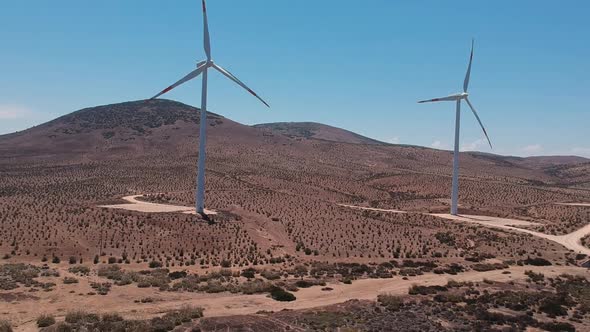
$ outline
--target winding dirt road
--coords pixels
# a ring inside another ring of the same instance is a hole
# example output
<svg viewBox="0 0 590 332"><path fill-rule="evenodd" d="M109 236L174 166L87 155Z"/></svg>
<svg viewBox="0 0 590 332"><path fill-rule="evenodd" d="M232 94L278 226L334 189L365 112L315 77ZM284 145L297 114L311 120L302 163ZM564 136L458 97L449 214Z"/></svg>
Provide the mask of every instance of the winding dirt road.
<svg viewBox="0 0 590 332"><path fill-rule="evenodd" d="M581 239L588 234L590 234L590 224L587 225L571 233L563 235L552 235L516 227L512 225L528 226L526 225L535 225L536 223L518 220L483 216L467 215L454 216L449 214L433 214L435 216L446 219L453 220L476 223L490 227L506 229L529 234L555 242L575 252L590 255L590 249L581 244Z"/></svg>
<svg viewBox="0 0 590 332"><path fill-rule="evenodd" d="M428 214L433 216L450 220L481 224L488 227L504 229L530 234L534 236L546 239L557 243L577 253L585 254L590 256L590 248L585 247L581 242L582 238L590 233L590 223L583 227L571 233L563 235L551 235L513 226L525 226L540 225L537 223L514 219L473 215L460 215L456 216L449 214ZM337 205L350 208L365 210L395 213L404 213L404 211L397 210L379 209L341 204ZM580 203L583 206L590 206L590 204ZM569 205L578 203L567 203Z"/></svg>

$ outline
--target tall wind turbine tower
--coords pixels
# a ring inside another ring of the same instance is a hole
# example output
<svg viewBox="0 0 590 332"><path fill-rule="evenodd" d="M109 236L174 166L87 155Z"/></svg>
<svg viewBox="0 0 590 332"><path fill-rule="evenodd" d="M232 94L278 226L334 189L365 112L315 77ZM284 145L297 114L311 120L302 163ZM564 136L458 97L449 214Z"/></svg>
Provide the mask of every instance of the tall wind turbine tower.
<svg viewBox="0 0 590 332"><path fill-rule="evenodd" d="M196 212L200 214L205 214L204 205L205 165L206 143L206 135L207 91L208 69L212 68L218 71L257 98L268 107L271 106L267 103L252 90L230 72L212 61L210 39L208 24L206 2L202 0L202 7L204 27L204 49L207 59L199 62L196 69L172 85L163 90L151 99L155 99L180 85L189 81L197 77L202 74L202 91L200 117L200 134L199 145L198 168L197 180L196 203Z"/></svg>
<svg viewBox="0 0 590 332"><path fill-rule="evenodd" d="M472 40L470 59L463 85L463 91L464 92L444 97L421 101L417 102L420 103L446 101L454 101L456 105L455 134L453 161L452 189L451 206L451 215L457 215L458 211L458 187L459 165L459 147L460 127L461 103L464 99L475 116L482 129L491 149L492 145L485 128L482 123L474 107L468 98L468 93L467 93L470 77L473 58L474 41Z"/></svg>

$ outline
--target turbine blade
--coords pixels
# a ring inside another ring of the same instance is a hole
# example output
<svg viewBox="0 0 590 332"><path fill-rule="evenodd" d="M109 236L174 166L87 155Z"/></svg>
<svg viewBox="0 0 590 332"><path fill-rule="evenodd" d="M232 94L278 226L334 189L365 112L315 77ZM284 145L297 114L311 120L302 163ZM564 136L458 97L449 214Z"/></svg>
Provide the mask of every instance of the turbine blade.
<svg viewBox="0 0 590 332"><path fill-rule="evenodd" d="M454 95L450 95L452 96L449 96L437 98L426 100L418 101L418 103L436 102L445 101L454 101L458 99L458 96Z"/></svg>
<svg viewBox="0 0 590 332"><path fill-rule="evenodd" d="M261 101L265 105L270 108L269 104L266 102L252 90L248 87L241 81L238 78L228 71L216 64L212 64L213 68L214 68L227 77L246 90L251 94Z"/></svg>
<svg viewBox="0 0 590 332"><path fill-rule="evenodd" d="M163 90L155 96L150 99L155 99L180 85L189 81L195 78L201 74L205 69L207 67L206 63L202 63L198 68L187 75L175 83Z"/></svg>
<svg viewBox="0 0 590 332"><path fill-rule="evenodd" d="M493 149L491 142L489 138L486 130L478 114L475 109L467 97L466 99L465 99L468 105L471 109L476 118L480 125L489 144L491 149Z"/></svg>
<svg viewBox="0 0 590 332"><path fill-rule="evenodd" d="M210 37L208 24L207 13L206 4L205 0L202 0L203 19L204 27L204 49L208 60L211 60L211 52Z"/></svg>
<svg viewBox="0 0 590 332"><path fill-rule="evenodd" d="M472 42L471 51L469 63L465 78L463 87L463 91L466 92L467 92L469 83L471 70L473 57L474 41L472 38Z"/></svg>

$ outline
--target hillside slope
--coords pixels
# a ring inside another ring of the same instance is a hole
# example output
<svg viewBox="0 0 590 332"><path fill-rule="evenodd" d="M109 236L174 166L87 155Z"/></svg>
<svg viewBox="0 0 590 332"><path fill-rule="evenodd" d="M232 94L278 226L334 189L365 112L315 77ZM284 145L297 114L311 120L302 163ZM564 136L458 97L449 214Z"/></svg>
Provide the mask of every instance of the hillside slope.
<svg viewBox="0 0 590 332"><path fill-rule="evenodd" d="M465 250L492 252L499 258L522 259L540 252L555 256L559 253L554 246L538 239L488 230L481 232L475 227L440 219L423 213L447 212L452 165L452 153L423 147L382 144L364 144L287 136L275 131L243 125L214 114L208 116L205 207L221 212L222 223L208 225L195 216L169 213L153 214L107 209L102 206L120 203L120 198L131 195L158 194L150 196L176 205L193 206L199 138L198 109L168 100L131 102L87 108L24 131L0 137L0 252L38 261L45 255L74 256L90 261L101 251L110 257L127 257L144 266L151 260L186 266L189 261L216 268L224 259L239 267L280 261L292 267L300 262L318 261L379 262L399 258L422 258L459 259ZM590 202L590 193L579 181L585 181L586 166L535 168L503 156L463 152L461 157L460 213L538 220L547 232L563 234L587 224L588 211L581 207L555 205L559 202ZM468 246L441 245L434 235L440 232L452 232L457 244L472 243ZM379 213L348 208L341 204L409 211L405 214Z"/></svg>
<svg viewBox="0 0 590 332"><path fill-rule="evenodd" d="M311 122L279 122L277 123L267 123L254 125L253 127L267 129L287 136L292 138L313 139L337 142L341 143L364 144L371 144L384 145L386 143L360 135L350 131L335 127L323 124Z"/></svg>
<svg viewBox="0 0 590 332"><path fill-rule="evenodd" d="M199 135L200 110L191 106L168 100L144 100L87 108L68 114L46 123L17 133L0 136L0 155L4 158L47 158L57 160L81 159L88 158L94 160L115 158L119 156L137 156L179 149L192 149L195 139ZM243 141L256 140L264 135L258 130L235 122L213 113L207 113L208 135L213 141L218 138L234 136Z"/></svg>

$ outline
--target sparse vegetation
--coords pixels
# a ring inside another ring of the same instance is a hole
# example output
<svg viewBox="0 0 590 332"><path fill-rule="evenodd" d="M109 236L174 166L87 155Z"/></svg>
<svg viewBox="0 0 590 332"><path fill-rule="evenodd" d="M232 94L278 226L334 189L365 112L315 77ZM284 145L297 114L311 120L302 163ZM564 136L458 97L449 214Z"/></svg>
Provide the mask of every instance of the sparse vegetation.
<svg viewBox="0 0 590 332"><path fill-rule="evenodd" d="M12 326L9 321L1 319L0 320L0 332L11 332L13 331Z"/></svg>
<svg viewBox="0 0 590 332"><path fill-rule="evenodd" d="M194 168L199 119L197 110L175 102L159 100L105 106L81 111L32 129L44 139L23 149L10 137L0 137L0 258L0 289L35 296L40 292L66 289L76 296L107 295L111 288L142 287L141 291L265 294L275 292L281 299L295 299L296 289L311 286L320 293L326 281L350 284L359 279L404 278L413 282L421 275L440 274L441 279L468 271L504 270L507 265L564 266L585 260L554 243L524 234L445 220L423 212L447 212L450 157L447 152L407 146L345 144L302 137L269 136L213 114L207 115L210 132L207 184L207 206L219 212L208 225L201 216L181 213L147 213L103 208L99 206L122 203L120 197L136 193L147 202L192 206L194 202ZM541 168L498 156L484 156L466 153L462 156L461 213L528 219L542 224L531 228L561 235L578 228L589 221L587 208L557 205L553 202L590 200L589 192L574 187L588 184L567 180L574 171L577 179L585 179L587 167ZM411 292L434 301L433 311L483 294L454 294L460 287L435 288L417 285ZM512 318L484 313L481 308L468 306L471 316L513 323ZM336 203L410 211L403 214L345 208ZM528 286L536 289L551 284L549 278L530 273ZM351 317L329 314L308 319L323 327L331 317L337 322ZM398 311L417 309L418 303L404 303ZM154 324L168 327L171 321L160 318ZM55 285L75 280L80 280L80 286ZM557 316L552 301L543 307ZM90 281L92 289L79 291ZM482 281L478 287L496 287ZM12 262L34 262L37 266Z"/></svg>
<svg viewBox="0 0 590 332"><path fill-rule="evenodd" d="M41 315L41 316L37 318L37 326L41 328L46 327L48 327L56 323L56 321L54 317L53 316L45 315Z"/></svg>
<svg viewBox="0 0 590 332"><path fill-rule="evenodd" d="M290 301L295 301L296 299L295 295L279 287L274 286L271 290L270 293L272 298L277 301L285 301L289 302Z"/></svg>

